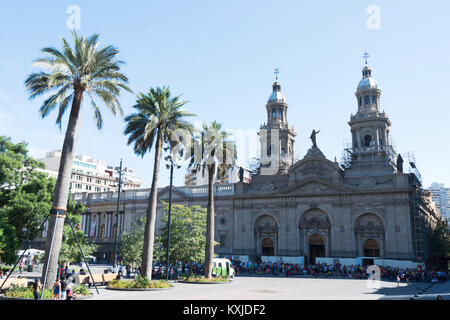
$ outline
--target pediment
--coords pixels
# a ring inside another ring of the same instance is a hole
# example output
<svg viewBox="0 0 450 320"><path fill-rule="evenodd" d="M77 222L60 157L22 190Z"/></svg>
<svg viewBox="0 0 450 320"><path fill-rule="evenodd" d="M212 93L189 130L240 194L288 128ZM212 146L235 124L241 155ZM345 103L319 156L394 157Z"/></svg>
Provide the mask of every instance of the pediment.
<svg viewBox="0 0 450 320"><path fill-rule="evenodd" d="M312 194L310 193L317 194L324 193L324 194L340 192L348 192L353 190L348 187L340 185L324 180L314 177L303 180L299 183L280 190L279 194L280 193L288 195L301 194Z"/></svg>
<svg viewBox="0 0 450 320"><path fill-rule="evenodd" d="M168 201L169 199L169 187L166 187L164 188L158 192L158 202L159 200ZM180 199L181 200L186 199L186 196L175 188L173 188L172 191L172 200L176 200Z"/></svg>
<svg viewBox="0 0 450 320"><path fill-rule="evenodd" d="M340 168L337 164L325 158L306 158L299 161L292 166L289 171L289 175L290 181L298 181L313 177L315 177L326 180L333 180L334 177L339 177L342 170Z"/></svg>

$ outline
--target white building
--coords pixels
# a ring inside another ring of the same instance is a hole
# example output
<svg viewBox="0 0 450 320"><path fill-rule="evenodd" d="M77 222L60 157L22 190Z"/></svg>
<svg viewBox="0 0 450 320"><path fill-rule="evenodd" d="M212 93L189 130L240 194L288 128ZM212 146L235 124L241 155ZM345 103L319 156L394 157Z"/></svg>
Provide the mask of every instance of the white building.
<svg viewBox="0 0 450 320"><path fill-rule="evenodd" d="M432 194L432 198L442 215L445 219L450 219L450 188L446 188L444 184L442 183L433 182L430 187L429 190Z"/></svg>
<svg viewBox="0 0 450 320"><path fill-rule="evenodd" d="M71 193L90 192L100 192L115 191L118 189L119 169L118 167L107 166L105 160L98 160L86 155L76 155L73 160L70 187ZM61 150L55 150L50 152L46 153L46 157L38 160L44 163L46 167L45 172L52 177L57 178L61 157ZM140 188L142 179L134 173L132 169L125 167L122 171L122 187L124 190Z"/></svg>

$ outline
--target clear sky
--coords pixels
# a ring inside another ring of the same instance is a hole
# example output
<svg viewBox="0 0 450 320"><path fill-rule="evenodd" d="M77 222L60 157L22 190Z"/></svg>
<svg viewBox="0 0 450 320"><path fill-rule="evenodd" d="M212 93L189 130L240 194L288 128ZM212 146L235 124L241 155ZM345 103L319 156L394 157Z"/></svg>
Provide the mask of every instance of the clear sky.
<svg viewBox="0 0 450 320"><path fill-rule="evenodd" d="M348 119L357 109L355 92L364 64L362 53L367 50L372 73L382 91L381 104L392 122L391 133L398 153L413 151L426 188L435 180L450 186L450 101L449 97L450 51L449 1L373 0L323 1L113 1L3 1L0 10L0 134L10 136L14 142L27 141L32 156L43 157L48 150L61 149L66 125L61 130L55 125L56 113L42 120L38 111L43 99L29 100L23 82L29 74L39 70L30 64L34 59L42 56L40 50L47 46L61 47L61 36L70 39L71 35L67 25L75 15L67 8L73 4L80 9L80 29L76 32L86 36L99 32L101 45L113 44L120 49L119 57L127 63L122 70L130 79L130 86L135 93L145 91L151 87L168 85L174 94L182 94L189 103L184 107L198 116L191 120L198 122L218 120L226 130L256 131L266 120L265 104L271 92L275 67L281 70L279 78L289 105L288 120L298 134L294 152L303 157L310 145L309 136L313 128L320 131L316 142L328 159L341 158L345 140L351 141ZM150 187L154 153L141 157L134 155L123 134L124 120L104 112L104 127L100 132L96 129L90 104L86 103L83 109L82 129L76 147L76 154L86 154L116 166L123 157L124 165L135 169L143 178L145 187ZM120 98L125 114L131 113L135 98L134 94L124 93ZM160 186L168 184L168 170L161 166ZM183 185L184 170L177 170L175 185ZM256 155L240 153L239 160L244 165L246 159Z"/></svg>

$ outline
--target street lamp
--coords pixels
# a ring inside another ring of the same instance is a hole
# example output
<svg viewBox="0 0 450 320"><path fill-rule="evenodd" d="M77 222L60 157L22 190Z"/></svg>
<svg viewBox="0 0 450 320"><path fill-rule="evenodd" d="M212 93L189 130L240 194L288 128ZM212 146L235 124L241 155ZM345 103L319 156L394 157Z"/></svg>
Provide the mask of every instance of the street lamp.
<svg viewBox="0 0 450 320"><path fill-rule="evenodd" d="M117 259L117 244L119 228L119 220L120 200L121 189L122 171L122 159L121 157L120 164L119 173L118 192L117 208L116 221L115 239L114 244L114 252L113 267L115 270Z"/></svg>
<svg viewBox="0 0 450 320"><path fill-rule="evenodd" d="M177 167L178 170L182 166L177 163L178 161L182 156L183 152L181 150L177 155L173 155L169 144L169 146L163 149L167 152L169 149L170 151L169 155L164 158L167 161L166 166L167 169L170 169L170 174L169 195L169 199L168 222L168 233L167 248L166 271L166 277L168 281L169 279L169 264L170 242L171 224L170 226L171 220L172 195L173 177L173 173L174 163Z"/></svg>

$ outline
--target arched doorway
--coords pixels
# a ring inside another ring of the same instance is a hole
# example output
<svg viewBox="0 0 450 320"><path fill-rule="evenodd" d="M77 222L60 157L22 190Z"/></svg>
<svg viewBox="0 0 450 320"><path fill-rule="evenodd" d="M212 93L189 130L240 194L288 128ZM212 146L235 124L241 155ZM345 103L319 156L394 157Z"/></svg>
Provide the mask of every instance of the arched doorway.
<svg viewBox="0 0 450 320"><path fill-rule="evenodd" d="M255 254L260 255L269 255L273 256L277 254L278 228L277 223L273 216L267 215L262 215L255 221L254 230L254 241Z"/></svg>
<svg viewBox="0 0 450 320"><path fill-rule="evenodd" d="M314 234L310 236L309 241L309 263L311 264L315 264L315 258L318 257L325 257L325 241L323 236L319 234Z"/></svg>
<svg viewBox="0 0 450 320"><path fill-rule="evenodd" d="M377 215L370 213L360 215L355 222L355 235L357 254L358 256L371 257L379 257L383 258L385 249L385 234L383 221Z"/></svg>
<svg viewBox="0 0 450 320"><path fill-rule="evenodd" d="M274 256L274 244L272 239L270 238L266 238L262 240L262 255Z"/></svg>
<svg viewBox="0 0 450 320"><path fill-rule="evenodd" d="M364 256L367 257L379 257L380 255L380 251L379 246L377 241L373 239L367 239L364 243L363 249L364 251Z"/></svg>
<svg viewBox="0 0 450 320"><path fill-rule="evenodd" d="M315 264L316 257L326 257L329 255L330 245L330 240L329 242L331 224L328 215L323 210L314 208L306 211L300 218L300 238L302 242L303 252L305 256L305 263L311 264Z"/></svg>

